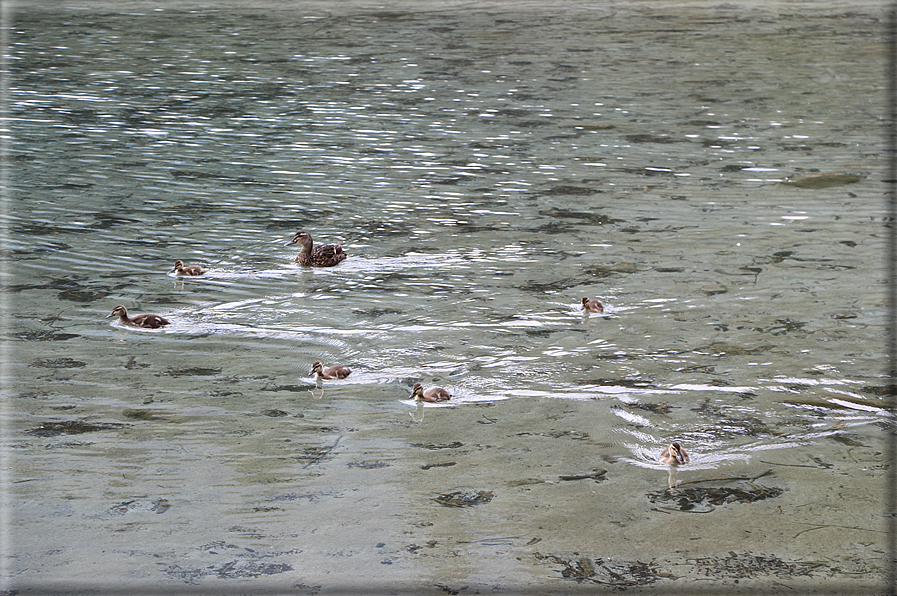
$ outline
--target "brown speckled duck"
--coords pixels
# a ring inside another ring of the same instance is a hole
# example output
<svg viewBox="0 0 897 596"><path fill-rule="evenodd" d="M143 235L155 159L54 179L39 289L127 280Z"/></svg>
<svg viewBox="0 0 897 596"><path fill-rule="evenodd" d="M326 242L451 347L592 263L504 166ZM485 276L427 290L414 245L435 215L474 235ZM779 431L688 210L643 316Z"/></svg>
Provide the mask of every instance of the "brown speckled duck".
<svg viewBox="0 0 897 596"><path fill-rule="evenodd" d="M600 300L596 299L591 299L587 297L583 297L581 302L582 304L582 310L589 312L598 313L604 313L604 305Z"/></svg>
<svg viewBox="0 0 897 596"><path fill-rule="evenodd" d="M439 387L435 387L424 391L421 383L416 383L413 387L411 396L409 396L409 399L416 399L424 402L433 403L437 403L450 400L452 396L446 389Z"/></svg>
<svg viewBox="0 0 897 596"><path fill-rule="evenodd" d="M182 260L175 260L174 267L170 272L175 272L180 275L193 276L203 275L207 270L197 265L193 265L185 266Z"/></svg>
<svg viewBox="0 0 897 596"><path fill-rule="evenodd" d="M310 376L314 375L318 381L323 380L343 379L349 376L352 372L350 368L340 365L335 365L324 369L321 361L315 361L312 366Z"/></svg>
<svg viewBox="0 0 897 596"><path fill-rule="evenodd" d="M156 329L170 324L170 321L156 314L143 314L132 317L129 317L126 307L122 305L118 305L113 310L106 318L110 318L115 316L119 317L122 324L136 327Z"/></svg>
<svg viewBox="0 0 897 596"><path fill-rule="evenodd" d="M341 244L321 245L313 248L313 241L311 235L304 231L300 231L284 246L288 246L299 243L303 246L294 261L306 266L321 267L329 267L334 266L344 260L347 256L343 251Z"/></svg>
<svg viewBox="0 0 897 596"><path fill-rule="evenodd" d="M674 465L685 464L689 463L690 459L688 455L678 442L672 442L669 446L662 451L659 456L659 461L664 464Z"/></svg>

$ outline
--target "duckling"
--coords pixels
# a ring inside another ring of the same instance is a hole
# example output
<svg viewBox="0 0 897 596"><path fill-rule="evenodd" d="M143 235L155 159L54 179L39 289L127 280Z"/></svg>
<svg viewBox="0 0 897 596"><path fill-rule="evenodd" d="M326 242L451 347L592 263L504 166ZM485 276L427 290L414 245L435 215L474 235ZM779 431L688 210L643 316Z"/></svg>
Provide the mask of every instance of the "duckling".
<svg viewBox="0 0 897 596"><path fill-rule="evenodd" d="M583 297L581 302L582 304L582 310L589 312L600 313L604 313L604 305L600 300L596 299L591 299L587 297Z"/></svg>
<svg viewBox="0 0 897 596"><path fill-rule="evenodd" d="M411 396L409 396L409 399L416 399L424 402L433 403L437 403L450 400L452 396L446 389L439 387L435 387L424 391L421 383L416 383L413 387Z"/></svg>
<svg viewBox="0 0 897 596"><path fill-rule="evenodd" d="M348 367L340 365L331 366L326 369L324 369L321 361L315 361L312 366L311 372L309 376L315 375L318 381L322 380L343 379L349 376L352 371Z"/></svg>
<svg viewBox="0 0 897 596"><path fill-rule="evenodd" d="M678 442L672 442L668 447L661 452L658 459L661 463L670 465L687 464L690 460L689 456Z"/></svg>
<svg viewBox="0 0 897 596"><path fill-rule="evenodd" d="M202 266L194 265L184 266L183 260L175 260L174 267L170 272L176 272L180 275L195 276L201 275L208 270L201 267Z"/></svg>
<svg viewBox="0 0 897 596"><path fill-rule="evenodd" d="M344 260L347 256L343 251L341 244L321 245L313 248L313 241L311 235L304 231L299 231L292 240L284 245L288 246L299 243L303 246L294 261L306 266L321 267L329 267L334 266Z"/></svg>
<svg viewBox="0 0 897 596"><path fill-rule="evenodd" d="M125 306L119 305L113 309L113 312L105 318L110 318L114 316L119 316L121 323L130 326L155 329L170 324L170 321L156 314L143 314L133 317L129 317Z"/></svg>

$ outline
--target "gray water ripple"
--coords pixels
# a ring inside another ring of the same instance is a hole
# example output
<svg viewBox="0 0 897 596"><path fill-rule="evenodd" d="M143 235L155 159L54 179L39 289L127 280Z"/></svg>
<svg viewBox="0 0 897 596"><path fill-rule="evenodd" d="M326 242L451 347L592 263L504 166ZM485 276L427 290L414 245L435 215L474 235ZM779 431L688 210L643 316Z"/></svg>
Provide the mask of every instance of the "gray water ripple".
<svg viewBox="0 0 897 596"><path fill-rule="evenodd" d="M745 548L765 552L785 536L782 559L817 558L790 524L819 521L861 490L877 498L876 433L892 426L880 388L884 312L876 263L887 232L880 207L880 29L868 7L800 11L721 5L696 13L618 5L611 11L574 4L552 16L526 1L510 9L486 3L466 13L447 6L418 11L348 6L210 10L128 4L131 14L66 7L22 7L11 30L9 205L5 295L15 309L9 326L10 444L28 477L16 486L18 535L41 566L17 559L16 572L46 579L65 567L75 580L102 576L134 549L132 530L169 529L163 549L126 560L198 560L195 569L168 569L166 582L224 569L205 546L242 540L303 547L289 555L292 585L331 582L324 572L336 557L351 556L364 579L402 572L446 588L486 586L485 575L546 579L521 555L443 556L488 535L539 537L542 553L594 552L596 535L624 554L628 545L660 544L657 562L676 552L676 574L710 550L735 548L711 527L738 528ZM673 438L686 444L693 457L680 479L764 465L778 471L769 481L787 488L779 509L751 504L696 533L675 515L659 523L644 502L645 487L668 482L656 455ZM484 507L436 516L425 508L461 478L495 492L501 517ZM283 244L303 228L319 243L342 242L349 258L334 269L308 269L293 262L299 249ZM457 397L413 424L412 383L446 386ZM127 328L104 318L116 304L173 319L162 331ZM117 425L74 437L25 434L45 422L94 420ZM307 372L314 360L350 365L352 376L317 389ZM877 561L877 542L852 536L850 544L825 545L856 560ZM599 456L608 464L607 483L558 483L558 475L593 469ZM782 181L830 172L843 177L837 185L805 189ZM202 278L179 278L169 273L176 258L210 269ZM582 295L604 300L605 314L582 316ZM52 535L77 536L81 554L47 542ZM376 557L345 536L376 536ZM837 527L858 526L852 511L832 516ZM149 506L161 498L171 505L161 516ZM431 547L402 550L413 540ZM615 507L593 506L607 496Z"/></svg>

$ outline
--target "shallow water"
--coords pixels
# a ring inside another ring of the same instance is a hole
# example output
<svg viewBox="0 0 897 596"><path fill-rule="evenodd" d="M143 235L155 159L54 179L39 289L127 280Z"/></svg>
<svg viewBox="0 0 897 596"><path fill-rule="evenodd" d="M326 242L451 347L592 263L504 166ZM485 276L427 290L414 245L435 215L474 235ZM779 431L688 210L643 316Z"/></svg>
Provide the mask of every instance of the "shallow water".
<svg viewBox="0 0 897 596"><path fill-rule="evenodd" d="M679 589L882 589L884 578L884 296L882 4L670 4L627 2L601 7L572 2L560 13L533 3L431 4L304 3L246 8L133 3L16 7L8 34L13 67L4 272L7 309L4 428L7 486L4 587L26 593L104 589L340 593L365 587L418 593L639 588L669 593ZM341 242L350 257L334 269L309 269L293 262L298 247L283 245L301 228L321 243ZM116 304L172 319L163 330L133 330L105 318ZM451 390L451 403L418 409L407 397L414 382ZM313 361L352 366L352 376L316 387L308 372ZM671 439L686 445L692 461L674 471L655 460ZM202 278L180 278L169 272L176 258L210 269ZM584 316L578 305L584 295L605 301L605 313ZM723 491L717 503L696 488Z"/></svg>

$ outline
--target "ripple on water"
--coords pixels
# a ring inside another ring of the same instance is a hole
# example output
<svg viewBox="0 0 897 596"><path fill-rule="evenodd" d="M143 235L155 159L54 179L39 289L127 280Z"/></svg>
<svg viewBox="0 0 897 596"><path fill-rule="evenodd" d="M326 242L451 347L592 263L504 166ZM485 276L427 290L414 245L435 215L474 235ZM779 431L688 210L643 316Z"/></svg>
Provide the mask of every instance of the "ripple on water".
<svg viewBox="0 0 897 596"><path fill-rule="evenodd" d="M76 520L121 508L134 520L163 498L197 530L208 515L235 517L233 536L279 541L281 514L298 524L311 569L335 548L311 523L340 510L342 528L366 528L385 511L381 542L392 545L391 522L418 514L421 484L433 495L447 494L441 474L492 473L496 458L526 479L548 464L572 467L514 494L505 485L481 511L515 498L547 542L557 539L545 502L575 513L586 500L557 475L578 476L600 455L631 465L608 469L602 488L618 498L627 533L660 526L630 494L642 467L665 483L657 455L671 439L683 442L693 459L677 473L766 465L794 472L793 503L825 498L833 469L865 487L878 471L872 436L890 422L880 376L885 312L868 256L884 250L882 183L868 172L881 147L880 131L857 105L857 90L877 88L881 70L877 16L828 8L794 17L715 7L710 19L660 10L663 30L648 27L638 10L521 11L353 12L343 4L326 11L172 11L169 5L144 14L43 9L16 14L9 107L17 133L11 141L6 294L14 307L11 374L21 373L11 414L35 419L27 428L79 419L130 425L87 432L79 444L60 436L10 439L53 496L54 519ZM186 547L173 535L177 559L201 561L166 573L180 581L289 572L279 562L258 570L247 551L234 575L204 547ZM293 262L299 249L283 245L300 228L322 243L342 242L349 258L335 268L308 269ZM444 385L456 396L415 426L407 418L411 384ZM158 312L173 321L163 330L129 329L103 319L119 302L135 312ZM466 447L451 467L407 456L415 432L431 443ZM622 536L594 511L562 527L573 552L579 535ZM325 383L318 400L308 373L314 360L351 366L349 379ZM386 500L377 487L404 488L403 480L367 481L347 474L406 474L417 485ZM270 487L298 483L305 487L276 512ZM210 269L201 279L169 275L176 258ZM873 561L871 542L858 536L847 556ZM41 569L89 569L64 553ZM582 316L583 295L606 301L605 313ZM705 33L671 45L669 31L691 31L699 21ZM348 477L353 497L378 507L346 512ZM737 52L718 60L723 39L741 39ZM87 529L102 544L128 532ZM41 502L38 490L17 501L25 509ZM408 532L443 532L417 519ZM452 541L481 540L453 526ZM437 545L411 567L439 560ZM523 530L486 524L500 537ZM312 507L321 515L292 515L297 505ZM46 511L28 510L22 520L47 519ZM805 512L782 505L790 524ZM200 545L220 544L200 528ZM386 468L345 464L388 460Z"/></svg>

